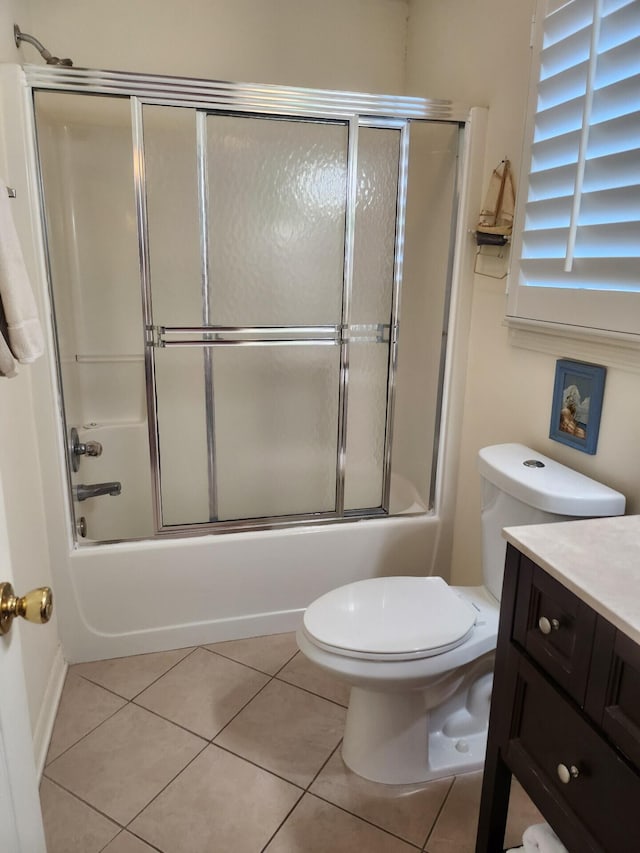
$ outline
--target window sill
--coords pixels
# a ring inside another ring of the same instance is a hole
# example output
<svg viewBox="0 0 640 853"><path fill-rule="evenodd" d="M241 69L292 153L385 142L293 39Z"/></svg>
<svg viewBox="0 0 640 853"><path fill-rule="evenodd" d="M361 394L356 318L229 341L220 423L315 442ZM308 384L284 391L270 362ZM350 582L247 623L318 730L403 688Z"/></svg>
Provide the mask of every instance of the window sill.
<svg viewBox="0 0 640 853"><path fill-rule="evenodd" d="M511 317L506 317L503 324L509 329L509 341L512 346L544 353L585 361L601 363L629 371L640 373L640 336L575 326Z"/></svg>

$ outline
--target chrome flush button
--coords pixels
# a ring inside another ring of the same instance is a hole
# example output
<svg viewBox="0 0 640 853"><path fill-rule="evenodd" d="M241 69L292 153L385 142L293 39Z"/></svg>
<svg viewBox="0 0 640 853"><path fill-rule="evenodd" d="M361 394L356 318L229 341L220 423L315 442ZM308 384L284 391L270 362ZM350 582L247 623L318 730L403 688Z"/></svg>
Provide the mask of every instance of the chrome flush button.
<svg viewBox="0 0 640 853"><path fill-rule="evenodd" d="M542 461L535 459L530 459L523 462L523 466L534 468L541 468L546 466Z"/></svg>

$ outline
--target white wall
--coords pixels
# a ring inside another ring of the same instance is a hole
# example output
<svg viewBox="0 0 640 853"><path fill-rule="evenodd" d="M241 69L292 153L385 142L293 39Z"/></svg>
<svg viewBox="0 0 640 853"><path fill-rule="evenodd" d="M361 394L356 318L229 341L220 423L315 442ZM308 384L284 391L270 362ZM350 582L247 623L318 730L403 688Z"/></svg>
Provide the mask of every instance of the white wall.
<svg viewBox="0 0 640 853"><path fill-rule="evenodd" d="M640 443L637 439L637 424L640 411L640 379L638 373L615 366L617 359L614 351L602 350L594 344L581 344L579 358L609 366L597 456L590 456L547 439L556 359L567 355L568 342L551 346L552 352L531 351L513 346L503 322L505 307L505 281L477 275L466 283L474 290L453 543L452 578L457 583L478 583L481 577L479 507L480 491L476 465L477 450L484 445L509 441L519 441L623 492L628 498L627 513L640 511ZM413 93L443 93L459 101L490 106L485 169L486 177L505 154L519 167L530 56L529 41L532 0L458 0L454 4L445 0L413 0L410 5L407 89Z"/></svg>
<svg viewBox="0 0 640 853"><path fill-rule="evenodd" d="M34 390L50 384L46 362L42 359L33 365L20 368L19 376L11 379L0 378L0 466L5 493L9 540L16 590L20 595L34 587L52 584L40 469L40 439L33 406ZM36 626L17 621L13 629L21 632L25 676L36 759L40 763L47 738L51 712L54 706L57 685L51 681L60 675L60 648L54 607L54 617L48 625ZM31 219L26 178L20 143L15 134L15 127L19 120L14 110L4 101L1 112L0 147L0 180L16 188L18 197L11 203L31 276L35 275L34 251L31 241ZM17 21L26 28L27 17L21 3L16 0L0 4L0 62L17 62L19 57L13 41L13 22Z"/></svg>
<svg viewBox="0 0 640 853"><path fill-rule="evenodd" d="M70 56L78 66L241 81L380 92L402 92L403 86L407 0L296 0L185 0L179 3L154 0L113 0L107 3L102 0L55 0L27 0L32 13L34 34L57 56ZM23 49L26 62L39 59L31 47Z"/></svg>

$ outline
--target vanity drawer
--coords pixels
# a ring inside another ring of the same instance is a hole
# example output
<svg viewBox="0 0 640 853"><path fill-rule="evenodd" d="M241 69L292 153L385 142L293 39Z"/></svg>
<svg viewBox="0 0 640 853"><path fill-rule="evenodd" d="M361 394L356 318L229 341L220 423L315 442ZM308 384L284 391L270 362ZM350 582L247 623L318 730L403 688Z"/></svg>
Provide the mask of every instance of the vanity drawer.
<svg viewBox="0 0 640 853"><path fill-rule="evenodd" d="M578 704L583 705L588 677L596 618L595 612L572 593L523 555L521 559L517 601L513 629L513 637L526 651Z"/></svg>
<svg viewBox="0 0 640 853"><path fill-rule="evenodd" d="M541 810L550 816L562 814L572 823L584 827L592 839L608 853L637 853L640 849L640 823L637 812L640 801L640 777L575 709L568 701L561 697L538 671L527 660L521 659L519 669L512 726L506 750L506 760L523 782L534 780L538 788L542 787L545 802ZM559 764L566 768L565 781L560 781Z"/></svg>

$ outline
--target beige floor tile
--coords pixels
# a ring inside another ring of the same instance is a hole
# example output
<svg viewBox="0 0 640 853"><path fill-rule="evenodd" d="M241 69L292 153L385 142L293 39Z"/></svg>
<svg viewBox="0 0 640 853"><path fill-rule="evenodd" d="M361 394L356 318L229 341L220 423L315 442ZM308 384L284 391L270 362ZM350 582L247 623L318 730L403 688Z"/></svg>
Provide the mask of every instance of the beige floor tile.
<svg viewBox="0 0 640 853"><path fill-rule="evenodd" d="M416 848L325 802L307 793L266 849L264 853L337 853L359 853L364 850L368 853L415 853Z"/></svg>
<svg viewBox="0 0 640 853"><path fill-rule="evenodd" d="M53 760L114 713L125 704L125 700L69 671L66 678L55 720L47 757L47 763Z"/></svg>
<svg viewBox="0 0 640 853"><path fill-rule="evenodd" d="M337 705L292 686L274 680L216 737L215 742L303 787L307 786L338 743L342 736L346 711Z"/></svg>
<svg viewBox="0 0 640 853"><path fill-rule="evenodd" d="M218 643L205 646L206 648L238 662L248 665L273 676L298 651L294 632L278 634Z"/></svg>
<svg viewBox="0 0 640 853"><path fill-rule="evenodd" d="M385 785L371 782L356 775L346 768L338 749L310 787L311 792L376 825L418 846L422 847L452 784L451 778L420 785Z"/></svg>
<svg viewBox="0 0 640 853"><path fill-rule="evenodd" d="M139 655L121 658L77 664L71 667L72 671L130 700L148 686L191 652L191 648L177 650Z"/></svg>
<svg viewBox="0 0 640 853"><path fill-rule="evenodd" d="M302 792L294 786L215 746L210 746L200 755L132 823L131 830L168 853L192 853L208 851L232 851L236 853L259 853L299 798Z"/></svg>
<svg viewBox="0 0 640 853"><path fill-rule="evenodd" d="M457 776L448 797L425 847L426 853L469 853L474 850L482 780L482 771Z"/></svg>
<svg viewBox="0 0 640 853"><path fill-rule="evenodd" d="M40 798L48 853L98 853L120 831L118 826L44 777L40 787Z"/></svg>
<svg viewBox="0 0 640 853"><path fill-rule="evenodd" d="M205 745L203 740L135 705L128 704L46 768L46 775L121 824L127 824Z"/></svg>
<svg viewBox="0 0 640 853"><path fill-rule="evenodd" d="M507 823L505 834L505 848L522 846L522 836L527 827L536 824L546 822L515 777L512 782Z"/></svg>
<svg viewBox="0 0 640 853"><path fill-rule="evenodd" d="M344 706L348 706L350 686L326 672L310 661L300 652L278 673L278 678L288 683L293 684Z"/></svg>
<svg viewBox="0 0 640 853"><path fill-rule="evenodd" d="M269 677L250 668L214 654L204 649L197 649L137 697L135 702L208 739L212 739L253 696L268 682Z"/></svg>
<svg viewBox="0 0 640 853"><path fill-rule="evenodd" d="M109 843L102 853L156 853L155 849L125 830L123 830L113 841Z"/></svg>
<svg viewBox="0 0 640 853"><path fill-rule="evenodd" d="M428 853L466 853L473 850L475 846L482 782L482 771L460 776L455 779L454 785L425 848ZM513 779L505 838L505 847L520 846L522 842L522 834L529 825L544 822L544 819L530 800L518 782Z"/></svg>

